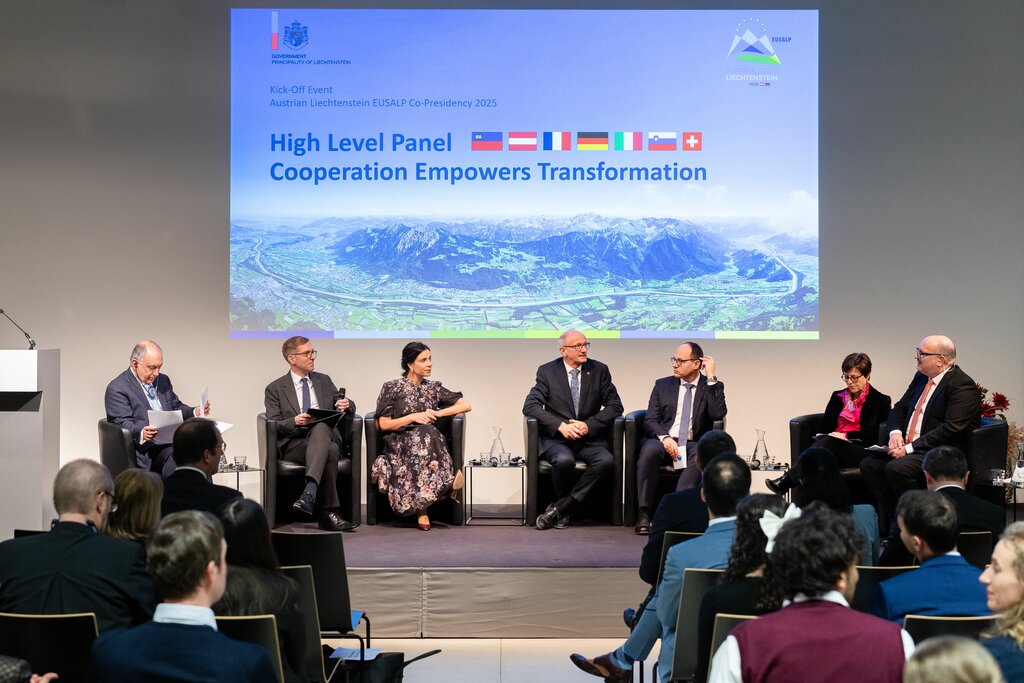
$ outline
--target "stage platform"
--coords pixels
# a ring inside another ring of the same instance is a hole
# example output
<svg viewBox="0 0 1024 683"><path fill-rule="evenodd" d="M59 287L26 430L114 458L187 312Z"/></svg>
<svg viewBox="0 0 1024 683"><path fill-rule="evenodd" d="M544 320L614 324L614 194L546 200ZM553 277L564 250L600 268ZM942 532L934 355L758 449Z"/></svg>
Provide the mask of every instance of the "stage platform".
<svg viewBox="0 0 1024 683"><path fill-rule="evenodd" d="M362 525L355 532L343 534L353 607L366 610L372 621L373 636L393 638L620 638L628 634L620 616L625 607L636 606L649 589L638 577L637 568L646 537L636 536L631 528L588 525L542 531L526 526L435 526L427 533L412 526ZM298 533L317 533L315 524L289 524L277 530Z"/></svg>

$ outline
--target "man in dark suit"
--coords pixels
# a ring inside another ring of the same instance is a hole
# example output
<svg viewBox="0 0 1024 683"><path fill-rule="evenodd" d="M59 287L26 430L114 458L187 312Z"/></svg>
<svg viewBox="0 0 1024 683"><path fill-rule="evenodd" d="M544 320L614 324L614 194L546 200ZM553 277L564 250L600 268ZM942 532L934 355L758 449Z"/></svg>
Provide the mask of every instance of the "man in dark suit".
<svg viewBox="0 0 1024 683"><path fill-rule="evenodd" d="M880 522L884 530L889 528L897 499L904 491L923 487L924 483L921 467L923 456L929 449L943 445L952 445L964 449L971 431L980 425L981 400L976 383L956 364L956 347L948 337L933 335L923 338L915 352L917 371L905 394L893 407L888 420L889 440L887 454L873 455L862 460L860 467L865 483L878 498Z"/></svg>
<svg viewBox="0 0 1024 683"><path fill-rule="evenodd" d="M297 511L310 516L319 508L319 525L321 529L337 531L352 531L359 525L353 521L344 520L339 512L340 501L337 489L338 465L342 450L343 442L339 425L350 424L351 415L346 415L351 402L340 394L329 376L314 371L317 352L307 337L295 336L286 340L282 347L282 353L290 368L288 373L270 383L265 390L265 408L268 419L276 421L278 428L280 458L306 466L306 487L293 506ZM341 418L318 422L309 413L309 409L333 409L343 412Z"/></svg>
<svg viewBox="0 0 1024 683"><path fill-rule="evenodd" d="M53 499L59 516L49 532L6 541L0 544L0 612L48 614L94 612L101 632L144 622L151 617L156 602L152 582L145 569L143 545L109 536L104 533L110 511L116 506L110 472L101 464L93 460L81 459L68 462L55 476Z"/></svg>
<svg viewBox="0 0 1024 683"><path fill-rule="evenodd" d="M210 479L218 471L220 461L226 446L214 422L203 418L189 418L176 430L173 441L174 453L177 468L170 476L165 478L161 510L163 516L185 510L201 510L216 514L228 501L241 497L241 493L233 488L213 484Z"/></svg>
<svg viewBox="0 0 1024 683"><path fill-rule="evenodd" d="M640 535L648 535L651 527L651 516L657 485L659 467L672 462L682 469L676 488L680 490L699 487L701 470L697 463L697 441L714 427L714 421L723 419L727 412L723 383L716 378L716 362L711 356L705 356L699 343L687 342L677 347L671 361L674 375L657 380L652 391L644 423L645 440L641 444L637 465L637 490L639 509L635 532Z"/></svg>
<svg viewBox="0 0 1024 683"><path fill-rule="evenodd" d="M525 416L535 418L539 427L539 455L552 464L552 481L557 499L537 518L536 529L567 528L572 510L602 481L611 476L613 457L609 449L609 439L612 423L624 410L606 365L588 358L589 343L581 332L570 330L559 336L560 358L538 367L535 384L524 401L523 412ZM589 466L574 486L572 480L577 457Z"/></svg>
<svg viewBox="0 0 1024 683"><path fill-rule="evenodd" d="M234 640L218 632L212 607L224 594L228 569L225 558L227 548L221 523L210 514L196 511L174 513L160 521L148 544L147 566L164 601L157 606L152 621L137 627L102 635L93 645L92 670L96 681L212 681L246 683L271 683L278 680L266 650L258 644Z"/></svg>
<svg viewBox="0 0 1024 683"><path fill-rule="evenodd" d="M130 358L130 367L109 383L105 392L105 403L106 419L129 430L135 444L137 465L141 468L168 476L174 469L171 443L154 443L158 430L149 424L148 410L181 411L183 420L193 416L209 414L210 404L206 404L203 411L183 404L175 393L169 377L160 373L163 363L162 349L154 341L142 340L135 345Z"/></svg>

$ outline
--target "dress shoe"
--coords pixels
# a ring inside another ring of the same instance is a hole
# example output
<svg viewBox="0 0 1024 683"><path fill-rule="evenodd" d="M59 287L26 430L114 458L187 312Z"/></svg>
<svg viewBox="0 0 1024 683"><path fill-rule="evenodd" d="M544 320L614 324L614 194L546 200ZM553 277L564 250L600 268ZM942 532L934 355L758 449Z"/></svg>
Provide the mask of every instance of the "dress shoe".
<svg viewBox="0 0 1024 683"><path fill-rule="evenodd" d="M558 520L554 524L554 529L566 529L570 524L570 518L568 514L560 514Z"/></svg>
<svg viewBox="0 0 1024 683"><path fill-rule="evenodd" d="M636 621L636 610L633 608L626 608L623 613L623 621L626 626L632 631L635 625Z"/></svg>
<svg viewBox="0 0 1024 683"><path fill-rule="evenodd" d="M574 652L570 657L571 661L579 668L585 672L595 676L602 677L607 683L629 683L632 679L632 670L620 668L612 662L608 654L602 655L591 660Z"/></svg>
<svg viewBox="0 0 1024 683"><path fill-rule="evenodd" d="M293 509L300 512L305 515L312 516L315 502L315 498L312 494L304 493L293 504Z"/></svg>
<svg viewBox="0 0 1024 683"><path fill-rule="evenodd" d="M458 502L458 492L464 488L464 476L461 470L455 474L450 495L451 500Z"/></svg>
<svg viewBox="0 0 1024 683"><path fill-rule="evenodd" d="M422 514L418 516L417 525L419 529L425 531L429 531L431 527L429 518L427 514Z"/></svg>
<svg viewBox="0 0 1024 683"><path fill-rule="evenodd" d="M651 526L652 522L650 516L645 512L641 512L634 528L635 533L638 535L646 536L650 534Z"/></svg>
<svg viewBox="0 0 1024 683"><path fill-rule="evenodd" d="M355 523L344 520L337 512L331 511L325 511L321 513L318 525L320 529L328 531L354 531L359 525Z"/></svg>
<svg viewBox="0 0 1024 683"><path fill-rule="evenodd" d="M792 486L787 473L782 476L775 479L767 479L765 483L766 487L773 493L784 497Z"/></svg>
<svg viewBox="0 0 1024 683"><path fill-rule="evenodd" d="M553 503L547 507L545 512L539 515L536 520L536 528L539 530L545 530L555 526L557 529L562 517Z"/></svg>

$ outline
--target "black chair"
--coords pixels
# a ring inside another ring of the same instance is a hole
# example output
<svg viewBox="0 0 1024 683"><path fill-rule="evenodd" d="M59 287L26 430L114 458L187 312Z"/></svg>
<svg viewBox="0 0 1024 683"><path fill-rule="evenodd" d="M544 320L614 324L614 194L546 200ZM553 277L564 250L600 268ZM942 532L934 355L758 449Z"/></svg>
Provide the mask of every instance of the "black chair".
<svg viewBox="0 0 1024 683"><path fill-rule="evenodd" d="M916 643L920 643L924 640L932 637L945 635L960 636L977 639L981 633L991 627L995 622L995 616L941 616L907 615L904 620L904 628Z"/></svg>
<svg viewBox="0 0 1024 683"><path fill-rule="evenodd" d="M384 450L383 435L378 428L375 414L371 412L365 415L364 422L366 437L366 455L367 469L366 480L367 502L367 524L372 525L397 519L385 493L381 493L376 483L370 480L370 471L373 463ZM452 459L454 472L462 471L464 461L465 414L459 414L438 419L434 424L445 439ZM454 501L446 496L430 507L429 514L431 519L460 527L464 522L462 492L458 495L459 499Z"/></svg>
<svg viewBox="0 0 1024 683"><path fill-rule="evenodd" d="M228 637L236 640L254 643L263 647L267 652L275 671L279 683L284 683L283 667L277 630L276 617L270 613L265 615L237 616L216 616L218 630Z"/></svg>
<svg viewBox="0 0 1024 683"><path fill-rule="evenodd" d="M613 467L611 479L602 486L596 487L591 495L583 503L578 516L608 523L617 526L622 524L623 450L623 439L624 419L620 416L615 419L611 431L611 441L608 445L613 457ZM524 417L524 441L526 445L527 469L527 493L526 524L535 525L537 516L555 499L554 488L551 479L551 463L539 457L539 426L536 418ZM587 467L586 462L576 460L575 472L577 481Z"/></svg>
<svg viewBox="0 0 1024 683"><path fill-rule="evenodd" d="M111 472L111 477L115 478L124 470L137 467L135 445L130 431L117 424L101 419L98 423L98 431L101 463Z"/></svg>
<svg viewBox="0 0 1024 683"><path fill-rule="evenodd" d="M322 683L327 679L321 645L319 614L317 608L313 571L311 565L299 565L297 566L281 566L281 572L292 579L298 584L301 609L303 616L306 641L305 674L306 680Z"/></svg>
<svg viewBox="0 0 1024 683"><path fill-rule="evenodd" d="M747 621L757 619L757 615L746 615L718 613L715 616L709 660L710 663L718 649L726 639L731 631L737 626Z"/></svg>
<svg viewBox="0 0 1024 683"><path fill-rule="evenodd" d="M641 444L645 437L644 424L647 410L637 410L624 415L623 467L625 480L623 525L634 526L638 514L637 485L637 464ZM654 502L651 508L652 517L662 496L675 490L681 472L669 464L659 468L657 485ZM725 419L713 421L713 429L725 430Z"/></svg>
<svg viewBox="0 0 1024 683"><path fill-rule="evenodd" d="M1009 431L1007 422L996 418L982 417L980 426L974 429L970 435L968 442L967 456L970 473L968 488L972 493L1001 506L1005 506L1005 488L1001 486L992 486L990 478L991 469L1006 469Z"/></svg>
<svg viewBox="0 0 1024 683"><path fill-rule="evenodd" d="M291 505L300 496L305 485L305 465L282 460L279 449L277 421L268 419L265 412L257 415L257 441L260 465L265 471L264 506L271 529L278 523L284 523L296 517ZM339 426L343 441L336 485L341 503L341 514L347 520L358 523L361 517L360 499L362 433L362 418L355 414L356 406L350 398L350 407L342 417Z"/></svg>
<svg viewBox="0 0 1024 683"><path fill-rule="evenodd" d="M859 578L855 590L854 596L850 606L854 609L863 612L870 612L876 588L881 582L901 574L907 571L916 570L916 566L883 567L877 566L858 566Z"/></svg>
<svg viewBox="0 0 1024 683"><path fill-rule="evenodd" d="M990 531L964 531L959 534L957 549L967 562L974 566L984 569L987 564L989 564L994 546L994 540Z"/></svg>
<svg viewBox="0 0 1024 683"><path fill-rule="evenodd" d="M672 662L671 681L692 679L696 671L698 662L698 625L700 605L706 591L719 580L724 571L719 569L703 569L687 568L685 571L680 595L676 625L676 639Z"/></svg>
<svg viewBox="0 0 1024 683"><path fill-rule="evenodd" d="M815 413L795 417L790 420L790 463L793 467L797 462L801 453L813 444L815 434L821 433L821 425L825 413ZM849 491L851 499L851 504L876 504L876 499L864 482L859 467L842 468L841 473ZM884 424L880 427L879 442L885 437L886 428Z"/></svg>
<svg viewBox="0 0 1024 683"><path fill-rule="evenodd" d="M95 614L90 612L77 614L36 615L0 613L0 653L27 660L35 673L57 673L61 682L91 681L91 652L93 643L99 634Z"/></svg>

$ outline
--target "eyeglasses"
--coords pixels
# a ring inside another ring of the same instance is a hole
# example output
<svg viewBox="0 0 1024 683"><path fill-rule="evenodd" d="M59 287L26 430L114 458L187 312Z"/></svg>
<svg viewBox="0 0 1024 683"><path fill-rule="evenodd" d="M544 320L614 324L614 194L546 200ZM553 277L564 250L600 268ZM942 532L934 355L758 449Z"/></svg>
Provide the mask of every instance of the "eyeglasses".
<svg viewBox="0 0 1024 683"><path fill-rule="evenodd" d="M850 382L854 382L858 381L863 378L863 375L850 375L844 374L840 376L843 381L848 383Z"/></svg>
<svg viewBox="0 0 1024 683"><path fill-rule="evenodd" d="M586 342L573 345L564 345L560 348L572 349L578 352L584 349L588 349L591 345L591 342Z"/></svg>
<svg viewBox="0 0 1024 683"><path fill-rule="evenodd" d="M226 451L227 449L228 444L225 443L227 442L220 442L222 443L218 444L222 453Z"/></svg>
<svg viewBox="0 0 1024 683"><path fill-rule="evenodd" d="M315 359L319 353L315 350L310 350L310 351L298 353L292 353L287 355L292 356L303 356L309 359Z"/></svg>
<svg viewBox="0 0 1024 683"><path fill-rule="evenodd" d="M114 512L118 510L118 505L117 501L114 496L114 494L108 491L104 490L104 491L99 492L106 495L110 497L110 512Z"/></svg>
<svg viewBox="0 0 1024 683"><path fill-rule="evenodd" d="M700 362L700 358L685 358L670 357L670 361L672 365L677 366L689 361Z"/></svg>
<svg viewBox="0 0 1024 683"><path fill-rule="evenodd" d="M919 360L925 357L934 356L941 356L944 354L938 353L928 353L922 352L920 348L915 348L915 358Z"/></svg>

